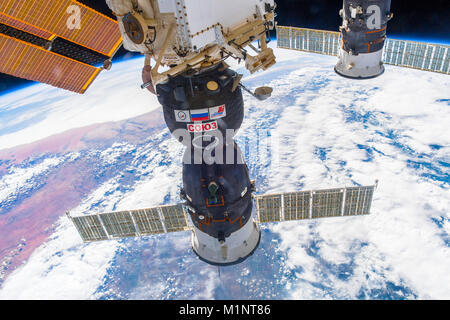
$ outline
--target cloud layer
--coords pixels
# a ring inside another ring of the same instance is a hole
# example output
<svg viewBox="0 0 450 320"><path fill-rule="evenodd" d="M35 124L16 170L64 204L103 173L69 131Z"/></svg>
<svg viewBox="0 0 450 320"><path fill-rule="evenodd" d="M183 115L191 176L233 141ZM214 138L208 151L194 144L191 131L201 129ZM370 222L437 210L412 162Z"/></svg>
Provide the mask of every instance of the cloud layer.
<svg viewBox="0 0 450 320"><path fill-rule="evenodd" d="M336 58L277 49L278 64L269 71L244 77L244 83L252 88L268 84L275 88L272 98L261 103L245 95L246 118L237 138L260 193L372 184L376 178L380 180L370 216L281 223L264 226L261 245L252 257L240 265L222 269L220 279L215 268L200 262L190 249L188 233L88 244L82 244L72 225L62 216L50 240L37 249L25 264L8 277L0 290L0 298L135 299L217 298L242 299L279 298L292 299L446 299L450 298L450 277L449 224L448 209L450 205L449 188L450 137L448 127L450 120L448 89L450 82L447 76L387 66L385 75L364 82L341 78L332 71ZM123 142L100 151L103 161L113 166L123 154L131 154L128 167L113 174L73 209L73 213L130 209L176 202L180 185L182 147L164 130L140 144ZM80 103L73 97L57 107L49 108L45 126L61 121L61 108L67 109L67 102ZM0 141L11 139L11 145L30 141L28 128L0 136ZM92 104L102 90L93 88L84 105ZM77 126L90 117L88 108L83 108L83 117L71 124ZM94 109L92 118L99 122L105 109ZM117 66L123 71L136 62L130 61ZM7 99L20 101L19 91ZM127 90L117 90L117 95L125 94ZM270 152L263 152L264 146L270 146ZM117 117L134 116L132 112ZM110 91L119 83L112 83Z"/></svg>

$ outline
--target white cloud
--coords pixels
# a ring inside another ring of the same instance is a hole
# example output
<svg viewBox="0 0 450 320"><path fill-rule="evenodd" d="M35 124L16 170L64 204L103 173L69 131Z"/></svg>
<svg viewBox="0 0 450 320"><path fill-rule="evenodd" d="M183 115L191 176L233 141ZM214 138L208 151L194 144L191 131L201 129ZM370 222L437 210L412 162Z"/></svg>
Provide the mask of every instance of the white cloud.
<svg viewBox="0 0 450 320"><path fill-rule="evenodd" d="M51 239L34 251L28 262L20 267L5 281L0 292L0 299L88 299L101 283L106 271L110 265L115 252L118 248L117 242L113 241L89 244L80 244L80 238L76 231L66 217L60 217L59 226L53 235Z"/></svg>
<svg viewBox="0 0 450 320"><path fill-rule="evenodd" d="M261 192L272 192L335 187L358 183L366 185L380 179L370 216L284 223L271 226L269 236L280 238L279 248L286 260L282 263L269 256L263 261L269 264L280 263L293 272L293 277L280 280L283 274L273 274L274 279L283 283L287 298L371 298L375 291L384 293L390 297L448 299L450 294L449 282L450 254L445 239L449 233L448 209L450 205L448 171L439 161L448 163L450 158L449 106L435 101L445 98L450 84L447 76L387 66L386 73L381 77L365 81L354 81L341 78L332 71L336 58L276 49L279 64L269 71L246 77L244 81L251 86L270 83L275 88L272 99L262 102L245 97L247 114L238 137L240 142L247 136L256 137L255 130L264 129L279 136L284 145L278 146L279 161L275 162L276 152L260 158L251 153L247 160L250 167L256 170L258 186ZM65 281L69 284L43 297L98 298L103 293L96 293L120 245L116 242L80 245L78 236L66 220L62 220L52 239L35 251L29 261L9 277L0 291L0 298L36 297L36 288L47 291ZM86 212L93 205L102 210L120 209L151 206L161 203L167 194L176 199L181 176L181 146L173 139L159 145L156 150L138 149L132 163L140 179L128 191L118 190L118 180L113 178L98 188L75 209L74 213ZM171 279L158 278L151 286L143 280L128 295L139 298L170 298L189 295L197 299L214 298L217 287L238 285L240 279L228 279L228 283L218 282L214 269L205 266L205 271L198 271L206 283L196 286L192 271L185 274L170 271ZM182 251L189 247L184 235L158 249ZM152 254L154 265L176 265L177 261L161 259L161 250ZM125 145L103 153L106 159L114 163L116 155L130 147ZM265 280L262 275L250 272L252 286L257 286ZM104 108L92 109L93 121L100 121ZM194 269L202 267L188 256L186 265ZM22 130L12 141L19 141L21 135L28 139L28 131ZM444 217L441 228L431 219ZM76 120L89 118L90 109L84 108L85 114ZM148 103L140 100L135 103L139 110ZM144 154L149 157L144 164L137 159ZM158 164L168 157L170 163L162 167ZM244 268L256 269L249 259ZM52 121L63 115L52 111ZM148 275L161 276L149 268ZM191 292L185 287L192 284L196 290ZM117 117L133 116L133 112L125 113ZM442 146L436 150L431 144Z"/></svg>
<svg viewBox="0 0 450 320"><path fill-rule="evenodd" d="M0 149L10 148L18 145L30 143L67 130L110 121L117 121L132 118L147 113L160 107L156 97L141 89L141 70L143 66L143 58L116 63L111 70L102 72L86 93L82 95L57 89L44 84L37 84L2 96L0 104L0 111L6 116L11 115L8 120L0 124L0 132L4 131L0 137ZM13 130L14 126L25 128Z"/></svg>

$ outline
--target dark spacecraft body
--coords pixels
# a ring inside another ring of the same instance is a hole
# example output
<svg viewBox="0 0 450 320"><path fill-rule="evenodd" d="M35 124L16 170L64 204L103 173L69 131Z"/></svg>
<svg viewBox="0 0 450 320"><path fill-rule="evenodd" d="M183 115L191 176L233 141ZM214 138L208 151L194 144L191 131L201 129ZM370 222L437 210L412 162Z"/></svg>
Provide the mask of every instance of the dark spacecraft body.
<svg viewBox="0 0 450 320"><path fill-rule="evenodd" d="M260 229L252 217L253 207L252 194L255 190L242 154L238 146L233 139L241 125L244 117L244 106L241 88L238 84L240 79L239 75L222 62L213 66L195 71L191 70L156 86L156 92L163 109L165 121L173 136L186 146L183 162L183 186L180 195L192 223L192 246L195 253L206 262L219 265L230 265L241 261L253 253L259 243Z"/></svg>
<svg viewBox="0 0 450 320"><path fill-rule="evenodd" d="M340 28L342 45L339 54L339 60L335 68L336 72L345 77L357 79L364 79L376 77L380 75L384 72L384 67L382 61L382 55L386 37L387 23L394 15L390 12L391 0L343 0L343 9L339 12L344 22Z"/></svg>
<svg viewBox="0 0 450 320"><path fill-rule="evenodd" d="M242 156L236 143L233 145L228 146L219 151L225 153L230 152L235 154L231 156L235 162L225 163L216 163L208 164L203 161L200 165L193 162L195 150L187 150L186 154L190 153L192 162L184 161L183 168L183 188L181 191L181 198L185 200L194 225L204 232L211 236L223 241L232 233L238 230L251 218L252 210L252 198L251 196L254 191L254 186L250 179L248 169L246 164L240 161Z"/></svg>
<svg viewBox="0 0 450 320"><path fill-rule="evenodd" d="M180 195L193 226L192 245L194 252L203 260L209 263L219 265L230 265L241 261L251 255L258 245L260 238L260 229L253 219L253 194L255 190L254 182L250 180L249 171L237 144L233 142L232 144L225 145L212 151L212 157L216 156L217 152L225 153L218 158L229 159L225 162L205 159L200 163L195 163L195 153L202 151L193 149L186 149L183 167L183 187ZM207 146L204 150L209 151Z"/></svg>
<svg viewBox="0 0 450 320"><path fill-rule="evenodd" d="M156 86L158 99L162 106L166 123L171 133L176 135L183 144L189 147L204 135L220 133L219 137L227 135L233 137L240 127L244 117L244 104L241 89L238 84L240 79L238 74L222 62L213 66L203 69L189 71ZM190 137L183 139L185 131L189 133Z"/></svg>

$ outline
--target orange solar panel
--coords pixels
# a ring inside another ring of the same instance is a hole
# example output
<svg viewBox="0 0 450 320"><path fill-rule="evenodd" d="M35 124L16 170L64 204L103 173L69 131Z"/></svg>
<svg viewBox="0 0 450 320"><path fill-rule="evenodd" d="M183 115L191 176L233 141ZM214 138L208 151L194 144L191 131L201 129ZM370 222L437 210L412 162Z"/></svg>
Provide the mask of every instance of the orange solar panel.
<svg viewBox="0 0 450 320"><path fill-rule="evenodd" d="M0 72L29 80L37 81L49 84L56 87L79 93L84 93L88 87L99 73L100 69L46 50L42 48L17 39L0 34Z"/></svg>
<svg viewBox="0 0 450 320"><path fill-rule="evenodd" d="M42 31L47 32L108 56L112 56L120 45L122 41L121 35L116 21L107 17L88 7L76 1L70 0L0 0L0 13L21 23L27 24Z"/></svg>
<svg viewBox="0 0 450 320"><path fill-rule="evenodd" d="M32 34L39 37L49 40L53 35L50 33L25 23L12 18L1 13L0 14L0 23L4 24L9 26Z"/></svg>

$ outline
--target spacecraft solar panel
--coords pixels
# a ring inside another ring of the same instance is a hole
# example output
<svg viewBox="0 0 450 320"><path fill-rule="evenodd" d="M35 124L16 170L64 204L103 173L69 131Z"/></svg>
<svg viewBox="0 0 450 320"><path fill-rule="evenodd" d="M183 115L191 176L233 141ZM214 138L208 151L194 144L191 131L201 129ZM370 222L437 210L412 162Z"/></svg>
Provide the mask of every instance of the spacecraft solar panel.
<svg viewBox="0 0 450 320"><path fill-rule="evenodd" d="M450 73L449 67L450 63L450 46L401 40L387 39L383 54L383 60L385 63L397 66L412 68L422 70L448 74Z"/></svg>
<svg viewBox="0 0 450 320"><path fill-rule="evenodd" d="M259 195L255 197L257 214L259 222L263 223L268 222L288 221L331 217L364 215L369 214L373 197L375 186L364 186L362 187L356 187L306 191L294 192L270 195Z"/></svg>
<svg viewBox="0 0 450 320"><path fill-rule="evenodd" d="M391 39L387 38L385 44L382 59L384 63L397 66L441 73L450 74L450 46L402 40ZM337 56L339 52L340 34L337 32L300 28L277 26L277 40L279 48L291 49L315 53Z"/></svg>
<svg viewBox="0 0 450 320"><path fill-rule="evenodd" d="M311 192L307 191L302 192L298 192L288 193L283 194L284 210L284 220L288 221L292 220L296 220L309 219Z"/></svg>
<svg viewBox="0 0 450 320"><path fill-rule="evenodd" d="M277 29L277 37L278 47L282 48L291 49L315 53L330 55L338 55L338 48L340 33L336 32L303 28L294 28L278 26Z"/></svg>
<svg viewBox="0 0 450 320"><path fill-rule="evenodd" d="M160 207L164 221L164 224L167 232L171 232L182 231L189 229L188 222L184 210L183 206L181 205L177 205Z"/></svg>
<svg viewBox="0 0 450 320"><path fill-rule="evenodd" d="M274 222L281 221L281 195L266 195L262 196L256 196L256 202L258 217L259 222Z"/></svg>
<svg viewBox="0 0 450 320"><path fill-rule="evenodd" d="M105 231L98 216L96 215L90 215L92 216L87 216L73 217L72 220L84 242L98 241L103 240L107 240L108 236Z"/></svg>
<svg viewBox="0 0 450 320"><path fill-rule="evenodd" d="M0 51L3 57L0 61L0 72L29 80L42 82L60 88L80 93L85 91L99 73L100 69L46 50L44 48L1 34L0 35Z"/></svg>
<svg viewBox="0 0 450 320"><path fill-rule="evenodd" d="M0 12L0 23L29 33L44 39L47 40L51 39L53 36L53 34L44 30L38 28L15 19Z"/></svg>
<svg viewBox="0 0 450 320"><path fill-rule="evenodd" d="M117 238L132 237L137 236L137 231L133 221L131 215L127 210L122 212L104 213L99 215L102 221L108 235L112 238Z"/></svg>
<svg viewBox="0 0 450 320"><path fill-rule="evenodd" d="M312 52L322 53L324 52L324 48L323 43L324 45L323 37L321 33L313 30L309 30L305 33L307 34L306 42L308 46L308 50Z"/></svg>
<svg viewBox="0 0 450 320"><path fill-rule="evenodd" d="M364 215L369 214L373 197L374 190L374 186L369 186L365 187L360 187L346 188L345 197L344 216Z"/></svg>
<svg viewBox="0 0 450 320"><path fill-rule="evenodd" d="M133 217L137 227L140 235L147 235L164 233L164 228L161 220L159 214L158 208L151 208L147 209L134 210L130 212Z"/></svg>
<svg viewBox="0 0 450 320"><path fill-rule="evenodd" d="M323 190L313 191L312 208L312 213L311 217L314 218L333 217L342 215L343 193L343 189L330 189L328 190Z"/></svg>
<svg viewBox="0 0 450 320"><path fill-rule="evenodd" d="M35 0L31 1L3 0L0 3L0 13L22 23L52 34L108 56L113 55L116 49L120 46L122 39L117 22L76 1L70 0Z"/></svg>
<svg viewBox="0 0 450 320"><path fill-rule="evenodd" d="M106 213L74 217L70 217L77 229L83 241L88 242L150 235L189 230L190 228L183 206L181 205L164 206L152 208L135 210Z"/></svg>
<svg viewBox="0 0 450 320"><path fill-rule="evenodd" d="M290 28L286 27L282 27L280 26L276 28L277 34L277 43L278 47L282 48L286 48L290 49L291 47L290 43L291 39L289 32L290 32Z"/></svg>
<svg viewBox="0 0 450 320"><path fill-rule="evenodd" d="M2 58L0 62L0 72L28 80L41 82L63 89L79 93L84 93L102 69L94 67L112 57L123 42L117 21L103 15L79 2L71 0L1 0L0 5L0 51Z"/></svg>

